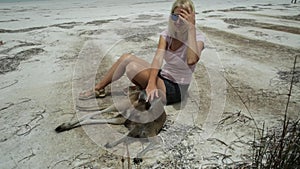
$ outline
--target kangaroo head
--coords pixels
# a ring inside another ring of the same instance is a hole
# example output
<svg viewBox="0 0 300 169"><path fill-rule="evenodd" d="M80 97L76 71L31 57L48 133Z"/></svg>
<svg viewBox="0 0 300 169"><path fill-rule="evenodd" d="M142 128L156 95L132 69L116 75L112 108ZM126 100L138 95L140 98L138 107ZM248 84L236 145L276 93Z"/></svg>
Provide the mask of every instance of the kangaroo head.
<svg viewBox="0 0 300 169"><path fill-rule="evenodd" d="M147 95L145 90L141 90L143 91L140 91L138 98L138 102L141 104L142 104L145 106L145 110L148 110L150 108L151 104L148 102L146 102L147 98Z"/></svg>

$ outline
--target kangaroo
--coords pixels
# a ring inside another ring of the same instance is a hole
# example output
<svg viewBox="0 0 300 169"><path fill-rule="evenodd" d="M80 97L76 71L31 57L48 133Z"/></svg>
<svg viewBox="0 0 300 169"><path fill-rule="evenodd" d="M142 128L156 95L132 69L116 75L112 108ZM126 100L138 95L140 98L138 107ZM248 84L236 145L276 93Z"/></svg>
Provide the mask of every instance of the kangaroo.
<svg viewBox="0 0 300 169"><path fill-rule="evenodd" d="M129 101L125 100L117 105L113 104L106 108L100 111L94 112L86 115L77 120L61 124L55 130L57 133L69 130L83 125L96 124L106 124L104 123L119 125L123 125L129 129L129 133L127 135L120 139L105 145L106 148L111 148L121 143L129 144L134 141L134 138L143 138L141 139L151 142L147 147L137 154L137 158L134 158L134 163L138 163L142 162L141 157L152 148L155 144L159 142L158 138L156 137L160 131L163 127L166 120L166 114L164 110L164 104L161 98L154 99L150 103L146 101L147 96L145 90L141 91L135 91L129 94ZM93 117L103 113L113 112L117 112L119 109L120 113L118 115L112 118L106 119L97 119Z"/></svg>

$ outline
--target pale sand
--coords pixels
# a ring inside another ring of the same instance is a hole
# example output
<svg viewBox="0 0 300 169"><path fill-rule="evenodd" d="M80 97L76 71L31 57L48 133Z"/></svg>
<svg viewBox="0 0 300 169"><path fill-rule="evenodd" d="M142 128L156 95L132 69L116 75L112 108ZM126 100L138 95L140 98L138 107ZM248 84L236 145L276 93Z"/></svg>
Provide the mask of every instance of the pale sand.
<svg viewBox="0 0 300 169"><path fill-rule="evenodd" d="M150 62L154 54L158 38L158 33L165 29L171 2L157 1L141 2L135 1L109 1L102 4L96 1L48 2L8 3L0 6L0 40L4 42L0 47L1 71L0 96L0 168L121 168L121 157L124 153L124 145L107 151L102 145L117 137L114 132L126 133L125 127L119 126L101 125L87 126L58 134L53 131L57 125L88 112L75 113L75 105L88 106L111 103L120 99L121 89L131 84L125 79L110 86L115 97L88 101L77 101L78 92L93 85L116 59L123 53L134 53ZM300 53L299 22L299 4L283 4L280 0L261 3L257 1L245 1L196 2L198 27L207 35L207 45L201 56L201 60L197 67L187 101L182 111L178 110L179 105L166 107L169 119L161 135L165 144L159 149L149 152L141 165L142 168L162 168L187 167L204 168L210 165L222 166L247 159L251 150L250 144L257 127L261 128L263 123L271 130L281 124L287 101L291 78L290 72L296 55ZM298 57L294 84L288 111L290 119L299 118L299 59ZM142 147L139 142L130 146L131 156Z"/></svg>

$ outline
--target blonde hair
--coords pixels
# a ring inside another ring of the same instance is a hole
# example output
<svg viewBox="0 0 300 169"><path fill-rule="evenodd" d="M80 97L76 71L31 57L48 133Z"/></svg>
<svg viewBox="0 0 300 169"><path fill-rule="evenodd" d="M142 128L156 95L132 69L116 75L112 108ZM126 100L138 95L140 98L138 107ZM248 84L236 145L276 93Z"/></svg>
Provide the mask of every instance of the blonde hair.
<svg viewBox="0 0 300 169"><path fill-rule="evenodd" d="M171 13L174 13L175 9L175 8L179 7L183 7L181 8L187 9L189 8L193 11L191 12L195 12L195 8L193 2L190 0L176 0L173 4L171 11Z"/></svg>

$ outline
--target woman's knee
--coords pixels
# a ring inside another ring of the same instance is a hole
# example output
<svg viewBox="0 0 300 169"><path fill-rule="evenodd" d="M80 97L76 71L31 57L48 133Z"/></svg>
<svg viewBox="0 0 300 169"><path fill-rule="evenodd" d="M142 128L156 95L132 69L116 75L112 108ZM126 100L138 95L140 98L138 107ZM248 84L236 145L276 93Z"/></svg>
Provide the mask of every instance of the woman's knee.
<svg viewBox="0 0 300 169"><path fill-rule="evenodd" d="M134 55L133 55L129 53L126 53L122 55L119 59L119 61L129 63L134 59Z"/></svg>
<svg viewBox="0 0 300 169"><path fill-rule="evenodd" d="M128 63L126 67L126 72L127 76L131 77L132 78L136 76L139 72L143 71L141 65L138 65L140 64L134 61L132 61Z"/></svg>
<svg viewBox="0 0 300 169"><path fill-rule="evenodd" d="M147 84L150 72L149 71L146 67L142 65L137 62L130 62L126 67L126 74L129 79L134 82L139 84L140 86L145 87Z"/></svg>

